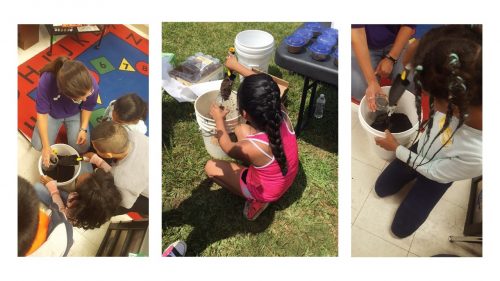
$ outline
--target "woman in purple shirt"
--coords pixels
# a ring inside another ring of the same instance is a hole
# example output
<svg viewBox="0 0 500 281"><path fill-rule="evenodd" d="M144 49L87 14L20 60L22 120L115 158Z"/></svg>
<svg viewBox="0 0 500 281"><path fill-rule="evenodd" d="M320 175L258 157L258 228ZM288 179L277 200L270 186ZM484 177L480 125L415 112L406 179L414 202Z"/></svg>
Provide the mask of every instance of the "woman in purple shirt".
<svg viewBox="0 0 500 281"><path fill-rule="evenodd" d="M415 29L415 25L352 25L351 31L352 53L352 58L351 65L352 69L351 76L351 89L352 97L360 101L366 94L368 101L368 105L373 112L376 108L375 101L375 95L381 92L379 78L389 78L393 79L404 69L400 59Z"/></svg>
<svg viewBox="0 0 500 281"><path fill-rule="evenodd" d="M68 144L74 148L80 153L84 153L88 150L90 141L88 131L88 124L92 111L96 105L99 92L97 83L83 63L75 60L71 60L66 57L60 57L55 60L47 64L40 72L40 76L36 101L37 121L32 138L32 144L35 149L41 151L44 166L48 166L51 153L52 153L50 146L54 143L58 132L63 123L66 128Z"/></svg>

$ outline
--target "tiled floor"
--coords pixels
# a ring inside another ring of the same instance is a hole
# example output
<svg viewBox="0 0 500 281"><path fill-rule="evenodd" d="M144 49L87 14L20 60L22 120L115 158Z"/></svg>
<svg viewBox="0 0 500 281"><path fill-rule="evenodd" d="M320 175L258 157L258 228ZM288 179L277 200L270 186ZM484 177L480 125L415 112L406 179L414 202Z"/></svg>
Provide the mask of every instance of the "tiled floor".
<svg viewBox="0 0 500 281"><path fill-rule="evenodd" d="M352 174L351 185L351 220L352 224L351 243L351 256L370 256L374 257L391 256L426 257L438 254L451 254L461 256L482 256L482 245L469 243L450 243L447 238L451 235L462 236L470 190L470 180L455 182L436 206L424 224L412 236L402 239L396 238L389 229L396 211L409 189L409 186L395 195L380 199L374 192L374 185L377 178L388 163L377 156L371 149L373 139L368 137L358 120L358 105L352 104L351 115L352 142L351 169Z"/></svg>
<svg viewBox="0 0 500 281"><path fill-rule="evenodd" d="M98 229L86 230L79 228L74 228L74 243L69 253L69 256L95 256L110 222L107 222ZM40 156L40 152L33 149L27 139L23 137L21 133L18 133L18 174L32 183L39 181L39 173L37 169ZM45 28L41 27L40 30L40 35L39 42L27 50L18 49L18 63L21 64L49 46L49 36ZM111 219L112 222L123 221L128 221L132 219L126 215L119 215L121 216L116 216ZM143 36L147 38L149 36L130 26L126 26ZM57 36L56 41L60 40L63 36Z"/></svg>

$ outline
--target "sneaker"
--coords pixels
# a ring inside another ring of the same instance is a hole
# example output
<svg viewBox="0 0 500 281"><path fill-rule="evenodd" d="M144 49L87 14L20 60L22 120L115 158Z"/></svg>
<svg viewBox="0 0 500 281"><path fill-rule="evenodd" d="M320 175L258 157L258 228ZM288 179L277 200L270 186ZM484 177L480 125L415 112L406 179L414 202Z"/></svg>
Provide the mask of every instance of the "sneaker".
<svg viewBox="0 0 500 281"><path fill-rule="evenodd" d="M264 202L259 202L255 200L248 200L245 202L245 206L243 212L244 216L249 220L252 221L256 220L261 213L266 209L269 204L270 203Z"/></svg>
<svg viewBox="0 0 500 281"><path fill-rule="evenodd" d="M180 240L177 241L169 245L162 255L164 257L181 257L185 256L187 249L187 245L184 241Z"/></svg>

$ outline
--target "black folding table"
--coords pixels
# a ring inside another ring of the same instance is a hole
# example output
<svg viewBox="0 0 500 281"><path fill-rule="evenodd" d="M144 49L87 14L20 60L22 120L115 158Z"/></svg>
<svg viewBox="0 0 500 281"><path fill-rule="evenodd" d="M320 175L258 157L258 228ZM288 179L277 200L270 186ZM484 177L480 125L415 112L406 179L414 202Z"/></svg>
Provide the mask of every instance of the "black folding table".
<svg viewBox="0 0 500 281"><path fill-rule="evenodd" d="M288 53L286 41L282 41L276 51L275 56L275 63L279 66L290 71L300 74L304 76L304 82L299 113L298 119L295 128L295 133L298 136L307 123L307 119L304 119L305 104L309 90L311 90L311 95L309 101L307 118L312 118L316 92L318 82L323 82L338 87L338 68L331 55L326 61L317 61L311 58L311 53L307 48L311 43L308 44L303 52L298 54ZM329 27L331 23L322 23L325 27Z"/></svg>

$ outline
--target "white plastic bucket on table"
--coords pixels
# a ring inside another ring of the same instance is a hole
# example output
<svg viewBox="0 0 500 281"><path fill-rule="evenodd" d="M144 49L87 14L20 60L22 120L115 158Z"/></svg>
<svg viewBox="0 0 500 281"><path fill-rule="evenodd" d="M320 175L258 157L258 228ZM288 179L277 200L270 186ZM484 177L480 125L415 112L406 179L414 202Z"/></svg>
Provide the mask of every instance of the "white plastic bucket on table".
<svg viewBox="0 0 500 281"><path fill-rule="evenodd" d="M78 152L72 147L66 144L54 144L50 146L52 150L56 150L58 156L78 155L79 156ZM64 186L71 184L78 176L81 170L81 162L78 162L78 165L75 165L75 169L73 177L69 180L64 182L57 182L57 186L61 187ZM40 175L45 175L45 174L42 169L42 156L40 156L38 163L38 168Z"/></svg>
<svg viewBox="0 0 500 281"><path fill-rule="evenodd" d="M240 63L249 68L256 68L264 72L268 72L268 67L274 52L274 39L272 35L267 32L259 30L246 30L237 34L235 41L235 48L239 63Z"/></svg>
<svg viewBox="0 0 500 281"><path fill-rule="evenodd" d="M207 152L215 159L229 159L230 157L222 150L216 137L216 127L215 120L210 115L210 108L212 104L216 99L219 94L219 89L214 91L210 91L202 95L197 98L194 105L196 118L198 124L202 135ZM234 128L240 123L240 116L238 113L237 116L230 119L226 119L225 123L226 129L229 133L234 132ZM236 93L233 91L230 98L236 102Z"/></svg>
<svg viewBox="0 0 500 281"><path fill-rule="evenodd" d="M398 102L395 113L402 113L407 115L413 127L403 132L392 134L400 144L406 146L413 140L417 133L418 127L418 117L415 105L415 96L410 92L406 90ZM375 118L375 113L368 110L367 101L364 96L359 105L358 114L359 121L367 134L370 141L369 142L376 154L383 159L389 161L395 158L395 152L388 151L377 145L374 140L375 137L385 137L385 132L377 130L370 126L373 122ZM390 86L385 86L381 88L387 95L389 92Z"/></svg>

